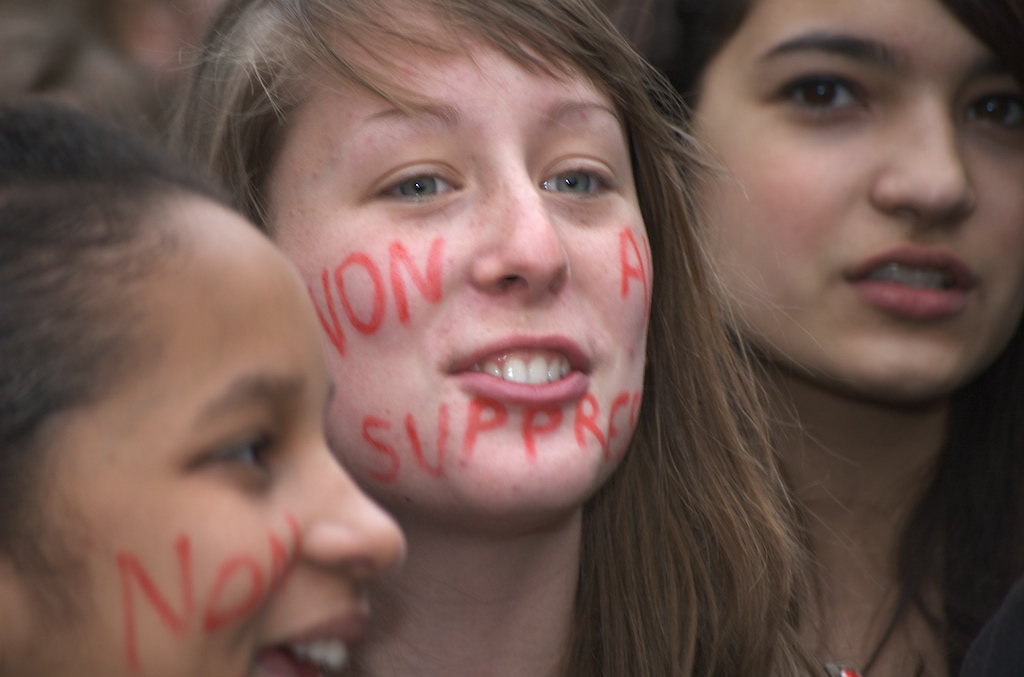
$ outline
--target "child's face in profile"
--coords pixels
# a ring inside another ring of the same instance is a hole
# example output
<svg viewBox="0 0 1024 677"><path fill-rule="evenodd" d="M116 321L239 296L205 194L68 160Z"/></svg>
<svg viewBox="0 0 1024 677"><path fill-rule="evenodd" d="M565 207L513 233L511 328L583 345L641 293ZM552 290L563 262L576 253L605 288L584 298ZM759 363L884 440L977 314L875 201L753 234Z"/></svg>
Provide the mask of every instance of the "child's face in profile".
<svg viewBox="0 0 1024 677"><path fill-rule="evenodd" d="M332 390L312 309L301 283L281 255L239 216L200 198L188 198L151 218L169 220L180 241L169 262L130 291L140 315L139 334L152 343L141 351L146 361L102 400L70 412L50 439L48 471L40 493L44 515L68 561L53 563L71 576L38 582L0 568L1 629L16 639L3 647L3 667L13 675L144 675L234 677L267 675L334 674L343 665L347 646L359 638L368 609L363 583L399 559L404 545L395 524L359 491L327 450L322 423ZM39 605L33 588L63 599L68 612L56 618Z"/></svg>

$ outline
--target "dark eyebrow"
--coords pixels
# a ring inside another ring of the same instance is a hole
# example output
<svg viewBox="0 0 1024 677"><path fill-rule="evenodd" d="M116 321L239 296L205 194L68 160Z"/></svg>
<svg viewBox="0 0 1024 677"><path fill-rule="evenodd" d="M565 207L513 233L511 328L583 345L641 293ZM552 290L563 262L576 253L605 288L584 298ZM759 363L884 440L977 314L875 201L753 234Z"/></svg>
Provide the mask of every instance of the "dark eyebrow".
<svg viewBox="0 0 1024 677"><path fill-rule="evenodd" d="M900 59L888 46L876 41L845 34L818 32L811 32L790 39L776 45L761 57L761 61L789 54L801 52L819 52L840 56L892 71L900 70Z"/></svg>
<svg viewBox="0 0 1024 677"><path fill-rule="evenodd" d="M275 404L288 401L299 396L304 386L302 379L264 374L250 374L233 381L226 390L202 408L197 417L198 423L209 421L238 408L257 404L268 403Z"/></svg>

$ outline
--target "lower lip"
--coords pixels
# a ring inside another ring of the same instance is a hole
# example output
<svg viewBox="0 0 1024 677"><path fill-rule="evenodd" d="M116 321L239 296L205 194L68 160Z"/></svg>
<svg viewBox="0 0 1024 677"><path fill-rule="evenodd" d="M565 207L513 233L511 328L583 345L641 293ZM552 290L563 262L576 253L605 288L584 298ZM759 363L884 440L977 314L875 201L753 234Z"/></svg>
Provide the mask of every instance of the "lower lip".
<svg viewBox="0 0 1024 677"><path fill-rule="evenodd" d="M560 380L542 384L529 384L503 380L483 372L470 371L457 374L457 378L465 389L475 395L495 400L500 402L530 406L560 406L570 402L576 401L586 393L589 387L589 377L581 372L572 372Z"/></svg>
<svg viewBox="0 0 1024 677"><path fill-rule="evenodd" d="M869 304L890 315L912 320L941 320L955 315L963 310L966 305L969 292L961 289L931 290L920 289L889 281L871 280L862 280L852 284L856 290Z"/></svg>

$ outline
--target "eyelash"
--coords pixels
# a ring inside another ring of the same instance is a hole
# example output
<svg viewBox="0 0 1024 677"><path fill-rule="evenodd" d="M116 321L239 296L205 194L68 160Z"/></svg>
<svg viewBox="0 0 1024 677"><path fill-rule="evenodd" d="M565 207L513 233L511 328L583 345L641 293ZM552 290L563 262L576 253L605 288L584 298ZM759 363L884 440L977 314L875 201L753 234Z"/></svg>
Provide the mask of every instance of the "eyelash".
<svg viewBox="0 0 1024 677"><path fill-rule="evenodd" d="M608 190L611 186L611 182L599 173L585 168L579 168L560 172L542 182L541 187L546 190L554 192L567 192L575 194L592 195ZM586 190L580 191L573 190L567 191L561 191L557 189L562 186L574 187L573 183L581 178L585 178L588 182Z"/></svg>
<svg viewBox="0 0 1024 677"><path fill-rule="evenodd" d="M400 180L382 191L385 196L402 200L425 201L455 190L450 182L438 176L429 174L417 174ZM434 187L434 192L428 194L406 193L402 189L407 186L412 187L428 185Z"/></svg>
<svg viewBox="0 0 1024 677"><path fill-rule="evenodd" d="M268 469L268 458L272 449L272 440L269 435L262 433L236 443L231 444L217 451L212 457L211 461L231 464L238 463L264 470Z"/></svg>
<svg viewBox="0 0 1024 677"><path fill-rule="evenodd" d="M843 111L862 104L863 94L858 86L845 78L831 75L813 75L802 77L785 85L781 91L782 98L802 108L818 113L826 113L834 111ZM814 89L817 95L829 99L823 102L812 101L807 97ZM838 97L840 102L836 103Z"/></svg>
<svg viewBox="0 0 1024 677"><path fill-rule="evenodd" d="M967 108L964 118L969 122L976 121L991 124L1007 130L1024 130L1024 96L1011 92L990 93L974 100ZM990 113L998 113L996 120L979 115L979 111ZM998 110L992 106L1003 106L1003 110Z"/></svg>

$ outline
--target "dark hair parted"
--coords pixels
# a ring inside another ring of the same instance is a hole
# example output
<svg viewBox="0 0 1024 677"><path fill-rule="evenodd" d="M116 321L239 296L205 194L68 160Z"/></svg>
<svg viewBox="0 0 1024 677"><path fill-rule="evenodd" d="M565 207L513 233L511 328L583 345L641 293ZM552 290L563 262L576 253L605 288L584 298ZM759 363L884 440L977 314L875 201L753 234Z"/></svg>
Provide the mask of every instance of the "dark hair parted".
<svg viewBox="0 0 1024 677"><path fill-rule="evenodd" d="M908 609L915 606L933 620L946 645L950 674L957 674L967 647L1024 570L1024 410L1020 403L1024 395L1024 321L995 362L953 395L947 440L931 480L905 528L897 555L901 588L889 633ZM699 98L702 74L710 61L738 29L755 0L668 0L651 16L660 21L674 22L677 38L658 65L691 105ZM1024 82L1024 4L1019 0L937 0L996 55L1023 86ZM922 603L921 592L925 583L940 581L943 603L941 620ZM888 632L874 652L876 656L888 638Z"/></svg>
<svg viewBox="0 0 1024 677"><path fill-rule="evenodd" d="M43 552L39 505L47 453L47 434L62 412L94 401L128 371L140 353L133 321L138 311L131 298L132 282L146 277L175 239L148 219L170 197L187 192L218 200L207 184L140 138L77 111L46 102L0 105L0 374L0 544L0 555L31 571L45 571L48 559Z"/></svg>

